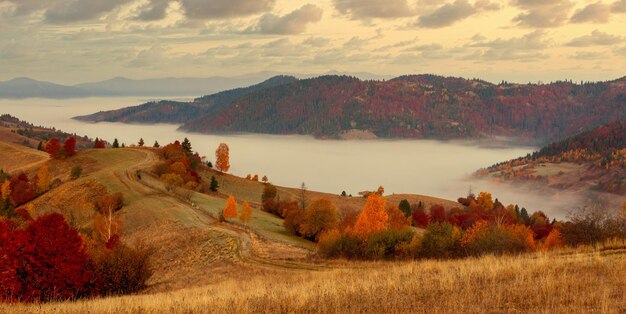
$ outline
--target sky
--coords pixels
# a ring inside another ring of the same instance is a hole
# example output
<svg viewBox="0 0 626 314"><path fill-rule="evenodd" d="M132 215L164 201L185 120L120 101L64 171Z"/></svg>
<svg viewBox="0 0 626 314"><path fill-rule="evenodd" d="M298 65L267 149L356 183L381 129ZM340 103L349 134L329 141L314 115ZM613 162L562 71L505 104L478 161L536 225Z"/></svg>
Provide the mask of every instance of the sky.
<svg viewBox="0 0 626 314"><path fill-rule="evenodd" d="M234 76L263 71L308 74L320 74L332 71L353 73L364 72L390 76L425 73L483 79L493 82L548 82L557 80L592 81L615 79L626 75L626 0L446 0L87 0L0 0L0 82L20 76L66 84L103 80L119 76L133 78Z"/></svg>

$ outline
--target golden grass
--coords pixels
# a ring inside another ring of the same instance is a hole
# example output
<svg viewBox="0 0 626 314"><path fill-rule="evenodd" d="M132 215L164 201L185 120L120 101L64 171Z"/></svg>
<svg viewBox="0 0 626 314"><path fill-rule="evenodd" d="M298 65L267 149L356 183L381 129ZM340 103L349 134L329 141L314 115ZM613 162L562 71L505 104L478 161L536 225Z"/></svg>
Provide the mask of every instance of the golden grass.
<svg viewBox="0 0 626 314"><path fill-rule="evenodd" d="M28 169L42 164L49 158L47 154L43 152L17 144L0 141L0 169L10 173Z"/></svg>
<svg viewBox="0 0 626 314"><path fill-rule="evenodd" d="M0 311L7 314L20 313L256 313L285 313L289 312L328 313L346 312L351 313L447 313L452 312L475 313L568 313L594 312L609 313L623 313L626 309L626 251L609 254L597 252L587 253L538 253L526 255L498 257L490 256L453 261L371 262L344 263L333 269L321 271L251 270L245 267L229 272L229 278L216 279L215 283L201 287L161 293L38 305L1 305ZM213 276L213 269L206 269L206 276Z"/></svg>

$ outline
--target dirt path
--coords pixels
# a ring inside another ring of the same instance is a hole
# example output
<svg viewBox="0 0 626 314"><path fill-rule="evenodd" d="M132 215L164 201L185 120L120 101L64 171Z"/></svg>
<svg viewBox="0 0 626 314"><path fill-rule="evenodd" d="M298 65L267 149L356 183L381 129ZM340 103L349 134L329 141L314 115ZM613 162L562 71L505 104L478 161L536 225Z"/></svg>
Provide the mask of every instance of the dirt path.
<svg viewBox="0 0 626 314"><path fill-rule="evenodd" d="M229 252L243 263L266 267L294 269L317 269L322 267L305 261L311 251L292 245L270 240L259 235L251 229L227 222L221 223L206 210L166 190L155 177L148 172L150 168L160 161L155 153L146 149L129 149L141 153L143 157L124 169L115 169L110 172L124 189L126 194L135 194L141 197L140 201L159 203L164 207L176 207L184 209L187 216L207 231L223 234L228 237L235 239L234 252Z"/></svg>

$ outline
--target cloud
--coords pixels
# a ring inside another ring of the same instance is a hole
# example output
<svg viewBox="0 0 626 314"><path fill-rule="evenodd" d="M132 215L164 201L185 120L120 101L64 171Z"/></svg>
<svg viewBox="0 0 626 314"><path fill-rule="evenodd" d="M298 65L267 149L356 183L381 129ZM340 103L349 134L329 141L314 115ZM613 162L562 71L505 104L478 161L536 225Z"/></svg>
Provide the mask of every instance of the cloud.
<svg viewBox="0 0 626 314"><path fill-rule="evenodd" d="M345 15L350 15L352 19L362 19L383 18L381 19L404 17L415 15L415 11L410 7L407 0L388 0L384 1L376 0L333 0L333 3L336 10Z"/></svg>
<svg viewBox="0 0 626 314"><path fill-rule="evenodd" d="M611 8L612 12L617 13L626 13L626 0L622 0L620 1L618 0L611 5Z"/></svg>
<svg viewBox="0 0 626 314"><path fill-rule="evenodd" d="M601 32L597 30L594 30L588 35L583 36L575 38L566 44L566 46L573 47L578 47L601 46L607 46L617 44L623 42L624 38L619 36L616 36Z"/></svg>
<svg viewBox="0 0 626 314"><path fill-rule="evenodd" d="M203 19L208 20L225 19L229 18L247 16L266 12L272 9L276 1L276 0L199 0L180 0L182 6L186 16L193 19Z"/></svg>
<svg viewBox="0 0 626 314"><path fill-rule="evenodd" d="M62 24L89 20L100 17L104 14L109 12L121 5L126 4L134 0L110 0L104 1L82 0L67 0L59 3L47 9L44 16L47 22L55 24Z"/></svg>
<svg viewBox="0 0 626 314"><path fill-rule="evenodd" d="M155 21L164 19L166 16L167 10L170 4L170 0L151 0L150 2L139 8L139 12L135 18L136 20L145 21Z"/></svg>
<svg viewBox="0 0 626 314"><path fill-rule="evenodd" d="M464 58L465 59L480 59L486 61L510 60L531 61L548 57L543 50L549 47L549 43L544 38L544 32L540 30L536 30L521 37L517 37L506 39L499 38L495 40L487 41L481 41L467 45L467 47L478 48L483 48Z"/></svg>
<svg viewBox="0 0 626 314"><path fill-rule="evenodd" d="M564 24L568 19L569 12L570 12L573 5L569 0L517 0L513 4L525 10L525 12L520 14L513 19L519 26L535 28L543 28L556 27Z"/></svg>
<svg viewBox="0 0 626 314"><path fill-rule="evenodd" d="M466 0L457 0L454 2L445 4L429 14L420 16L416 24L421 27L428 28L439 28L449 26L457 22L482 11L495 10L499 9L499 5L483 0L478 1L473 5Z"/></svg>
<svg viewBox="0 0 626 314"><path fill-rule="evenodd" d="M578 10L571 18L571 22L576 23L583 23L587 22L598 23L604 23L608 22L610 16L611 10L610 6L600 2L596 2L588 5L582 9Z"/></svg>
<svg viewBox="0 0 626 314"><path fill-rule="evenodd" d="M311 4L307 4L296 10L284 16L278 16L270 13L263 15L256 26L253 31L265 34L277 34L284 35L299 34L304 32L308 24L318 22L322 19L323 10L319 7Z"/></svg>
<svg viewBox="0 0 626 314"><path fill-rule="evenodd" d="M575 54L570 56L571 59L580 60L596 60L607 57L606 56L606 54L601 52L588 52L580 51L575 53Z"/></svg>
<svg viewBox="0 0 626 314"><path fill-rule="evenodd" d="M128 67L154 67L160 64L162 64L164 56L166 49L159 45L155 45L147 49L139 51L134 59L128 63Z"/></svg>
<svg viewBox="0 0 626 314"><path fill-rule="evenodd" d="M330 39L322 37L310 37L302 42L302 44L313 47L323 47L327 46L330 42Z"/></svg>

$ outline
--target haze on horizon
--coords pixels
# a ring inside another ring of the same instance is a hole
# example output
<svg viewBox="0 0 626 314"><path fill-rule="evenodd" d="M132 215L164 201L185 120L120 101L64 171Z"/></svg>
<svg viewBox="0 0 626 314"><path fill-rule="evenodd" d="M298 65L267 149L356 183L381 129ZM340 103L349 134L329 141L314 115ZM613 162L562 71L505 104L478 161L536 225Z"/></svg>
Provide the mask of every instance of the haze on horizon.
<svg viewBox="0 0 626 314"><path fill-rule="evenodd" d="M501 1L479 0L319 0L112 0L104 1L82 0L0 0L0 81L23 76L65 84L102 80L118 76L134 78L234 76L262 71L293 73L323 73L333 70L344 72L369 72L384 75L423 73L481 78L494 82L504 80L523 83L564 79L591 81L612 79L624 76L622 69L626 68L626 0L573 1L567 0L519 0Z"/></svg>

